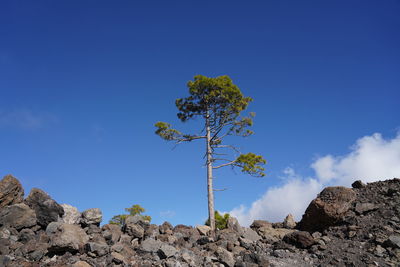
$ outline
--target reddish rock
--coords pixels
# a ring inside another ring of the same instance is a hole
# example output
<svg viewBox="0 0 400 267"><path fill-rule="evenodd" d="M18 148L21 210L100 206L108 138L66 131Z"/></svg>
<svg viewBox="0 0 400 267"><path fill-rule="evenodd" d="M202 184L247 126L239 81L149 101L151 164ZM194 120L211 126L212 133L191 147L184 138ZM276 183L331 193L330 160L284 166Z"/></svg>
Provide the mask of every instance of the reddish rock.
<svg viewBox="0 0 400 267"><path fill-rule="evenodd" d="M356 199L356 194L352 189L343 187L327 187L320 193L318 197L311 202L305 212L299 224L299 229L305 231L313 232L318 231L322 231L328 227L335 225L341 222L343 218L346 213L352 206L353 201Z"/></svg>
<svg viewBox="0 0 400 267"><path fill-rule="evenodd" d="M21 184L20 183L16 178L11 175L6 175L0 182L0 209L6 206L21 203L23 200L24 195L24 191Z"/></svg>

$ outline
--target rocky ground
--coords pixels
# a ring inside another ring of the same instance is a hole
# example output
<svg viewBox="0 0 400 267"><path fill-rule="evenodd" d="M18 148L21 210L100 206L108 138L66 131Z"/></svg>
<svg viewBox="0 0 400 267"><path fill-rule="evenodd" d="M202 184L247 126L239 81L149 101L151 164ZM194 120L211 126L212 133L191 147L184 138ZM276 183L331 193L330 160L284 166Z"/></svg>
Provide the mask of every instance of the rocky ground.
<svg viewBox="0 0 400 267"><path fill-rule="evenodd" d="M297 224L290 215L281 223L270 223L266 221L254 221L250 228L241 227L235 218L230 218L227 229L219 230L214 237L207 226L198 226L194 227L182 225L173 226L167 222L160 225L151 224L138 216L129 216L124 227L107 224L100 227L102 216L100 209L90 209L81 213L75 208L67 204L60 205L41 189L33 189L24 200L24 189L17 179L9 175L0 180L0 266L61 266L83 267L96 266L163 266L167 267L192 266L241 266L245 267L260 266L400 266L400 178L367 184L358 181L353 184L353 188L335 187L325 188L310 204L301 221Z"/></svg>

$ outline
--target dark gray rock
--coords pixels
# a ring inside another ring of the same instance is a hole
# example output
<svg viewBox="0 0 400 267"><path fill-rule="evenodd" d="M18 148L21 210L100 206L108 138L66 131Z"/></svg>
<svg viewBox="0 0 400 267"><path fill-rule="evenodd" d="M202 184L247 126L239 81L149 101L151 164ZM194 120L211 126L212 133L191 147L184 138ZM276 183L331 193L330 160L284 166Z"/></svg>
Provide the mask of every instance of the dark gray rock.
<svg viewBox="0 0 400 267"><path fill-rule="evenodd" d="M64 208L51 198L48 194L41 190L36 188L33 188L28 196L25 200L26 204L35 211L37 219L39 225L45 228L48 224L52 222L56 222L63 216L64 212Z"/></svg>
<svg viewBox="0 0 400 267"><path fill-rule="evenodd" d="M263 220L254 220L252 224L251 223L250 228L255 229L257 229L263 227L268 227L272 228L272 224L270 222Z"/></svg>
<svg viewBox="0 0 400 267"><path fill-rule="evenodd" d="M366 184L365 184L360 180L356 180L358 181L353 182L351 186L353 187L351 188L355 188L357 189L362 188L366 186Z"/></svg>
<svg viewBox="0 0 400 267"><path fill-rule="evenodd" d="M145 228L150 225L150 222L146 220L142 217L144 216L137 215L133 215L135 216L127 216L126 221L125 219L125 224L138 224L144 228Z"/></svg>
<svg viewBox="0 0 400 267"><path fill-rule="evenodd" d="M158 253L161 259L163 259L171 257L177 254L177 252L178 252L176 248L170 245L166 244L162 244L159 250L158 249Z"/></svg>
<svg viewBox="0 0 400 267"><path fill-rule="evenodd" d="M122 234L121 228L117 225L113 224L107 224L102 227L102 234L105 239L109 245L111 245L116 244L119 240Z"/></svg>
<svg viewBox="0 0 400 267"><path fill-rule="evenodd" d="M30 228L25 228L20 231L19 234L18 240L23 243L28 243L30 241L35 240L36 236L33 230L29 229Z"/></svg>
<svg viewBox="0 0 400 267"><path fill-rule="evenodd" d="M16 178L11 175L7 175L3 177L3 178L0 182L0 210L4 207L10 205L21 203L23 200L24 195L24 191L21 184L20 183Z"/></svg>
<svg viewBox="0 0 400 267"><path fill-rule="evenodd" d="M144 252L155 253L160 249L163 244L161 241L150 238L143 241L142 242L139 247L139 250Z"/></svg>
<svg viewBox="0 0 400 267"><path fill-rule="evenodd" d="M96 256L100 257L105 255L109 253L110 251L110 249L108 245L104 243L90 242L88 242L85 246L85 251L93 253Z"/></svg>
<svg viewBox="0 0 400 267"><path fill-rule="evenodd" d="M400 246L400 235L391 235L384 243L385 246L387 247L398 248L399 250Z"/></svg>
<svg viewBox="0 0 400 267"><path fill-rule="evenodd" d="M237 219L233 217L229 217L227 223L227 229L229 229L238 233L241 235L242 235L244 231L240 225Z"/></svg>
<svg viewBox="0 0 400 267"><path fill-rule="evenodd" d="M216 251L215 249L215 254L217 257L219 262L229 267L233 267L235 264L235 260L233 254L225 249L221 247L217 247Z"/></svg>
<svg viewBox="0 0 400 267"><path fill-rule="evenodd" d="M378 209L378 206L372 203L356 203L355 210L358 214L362 214Z"/></svg>
<svg viewBox="0 0 400 267"><path fill-rule="evenodd" d="M296 246L296 247L303 248L308 248L315 244L315 240L314 239L309 232L301 231L296 231L294 232L293 232L284 236L283 241Z"/></svg>
<svg viewBox="0 0 400 267"><path fill-rule="evenodd" d="M28 228L36 225L37 221L36 215L34 211L30 207L23 203L20 203L9 206L4 207L0 212L0 227L2 226L11 227L19 230L23 228Z"/></svg>
<svg viewBox="0 0 400 267"><path fill-rule="evenodd" d="M125 232L135 238L143 238L144 234L144 229L138 224L126 223L124 229Z"/></svg>
<svg viewBox="0 0 400 267"><path fill-rule="evenodd" d="M257 232L249 228L244 228L243 232L242 237L248 240L255 242L261 239L261 236L258 235Z"/></svg>
<svg viewBox="0 0 400 267"><path fill-rule="evenodd" d="M161 224L159 228L160 234L172 234L173 227L170 223L166 221L166 223L165 221L162 225Z"/></svg>

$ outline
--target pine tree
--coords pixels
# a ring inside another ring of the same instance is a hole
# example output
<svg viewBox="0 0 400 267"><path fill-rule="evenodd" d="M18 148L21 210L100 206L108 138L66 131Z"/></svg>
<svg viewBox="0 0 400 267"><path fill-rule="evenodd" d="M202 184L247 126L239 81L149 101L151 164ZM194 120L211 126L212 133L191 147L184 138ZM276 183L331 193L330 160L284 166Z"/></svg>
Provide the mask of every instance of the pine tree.
<svg viewBox="0 0 400 267"><path fill-rule="evenodd" d="M221 76L213 78L197 75L194 80L188 82L189 96L185 98L178 98L175 103L178 110L177 116L183 122L196 118L201 118L203 123L200 134L184 134L177 130L172 128L170 124L165 122L157 122L155 125L156 129L155 133L167 141L173 141L179 144L183 142L189 142L201 139L205 140L206 150L207 183L208 203L208 210L210 226L213 232L215 232L214 192L213 183L213 170L228 166L237 167L241 168L242 172L249 174L253 176L262 177L265 175L263 166L266 162L262 156L253 153L241 154L239 150L236 146L224 143L226 136L249 136L254 133L247 128L252 126L255 114L251 113L247 116L241 116L242 111L244 111L252 100L250 97L244 97L240 90L232 81L229 76ZM226 158L226 155L231 155L236 153L236 158L232 159Z"/></svg>

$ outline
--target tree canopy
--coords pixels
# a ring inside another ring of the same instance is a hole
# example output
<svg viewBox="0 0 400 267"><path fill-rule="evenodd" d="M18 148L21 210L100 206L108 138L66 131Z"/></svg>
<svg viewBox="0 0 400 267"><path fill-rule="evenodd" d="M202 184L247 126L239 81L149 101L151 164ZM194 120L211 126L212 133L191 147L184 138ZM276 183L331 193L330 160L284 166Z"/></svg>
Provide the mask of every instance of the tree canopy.
<svg viewBox="0 0 400 267"><path fill-rule="evenodd" d="M151 220L151 216L146 215L142 215L143 212L145 212L145 209L139 205L138 204L134 204L129 208L124 208L126 209L124 210L130 214L122 214L113 216L111 220L109 222L110 224L114 224L122 226L125 224L125 221L128 216L140 215L142 218L150 222Z"/></svg>

